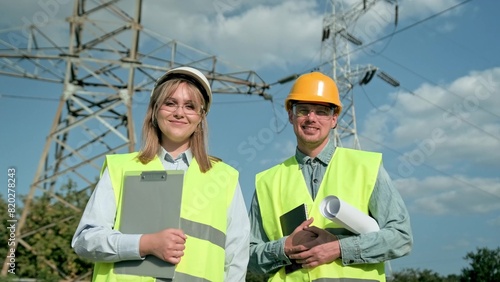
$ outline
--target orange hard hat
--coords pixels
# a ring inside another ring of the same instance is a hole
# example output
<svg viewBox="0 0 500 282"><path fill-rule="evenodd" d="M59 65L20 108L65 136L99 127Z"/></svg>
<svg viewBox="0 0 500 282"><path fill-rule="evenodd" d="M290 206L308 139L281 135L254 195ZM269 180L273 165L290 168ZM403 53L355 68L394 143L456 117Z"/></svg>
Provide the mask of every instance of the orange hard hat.
<svg viewBox="0 0 500 282"><path fill-rule="evenodd" d="M291 109L294 101L300 101L318 103L328 103L336 106L335 113L340 114L342 107L339 96L339 91L333 79L319 72L312 72L310 73L304 74L298 77L291 89L290 93L285 100L285 107L288 112Z"/></svg>

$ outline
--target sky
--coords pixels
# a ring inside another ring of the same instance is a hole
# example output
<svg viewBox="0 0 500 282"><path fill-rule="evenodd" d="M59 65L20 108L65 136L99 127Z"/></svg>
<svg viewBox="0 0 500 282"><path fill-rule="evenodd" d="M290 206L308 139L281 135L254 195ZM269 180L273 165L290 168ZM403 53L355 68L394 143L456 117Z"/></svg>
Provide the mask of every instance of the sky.
<svg viewBox="0 0 500 282"><path fill-rule="evenodd" d="M395 26L394 9L387 1L381 1L349 26L349 32L364 42L361 46L351 46L350 65L374 66L400 81L400 87L389 86L376 76L366 85L355 85L352 94L355 105L355 117L361 149L383 153L383 163L409 209L415 245L410 255L391 261L392 271L399 271L405 268L428 269L443 275L456 274L470 264L463 259L466 253L482 248L497 249L500 245L500 115L500 55L500 38L496 35L499 22L500 1L427 0L423 1L400 0L398 4L398 18ZM266 82L272 85L268 91L274 101L246 95L228 95L214 94L214 101L208 116L210 153L221 158L239 170L240 182L248 209L254 189L254 175L284 160L295 152L296 140L285 113L283 102L292 84L273 84L281 78L310 71L321 64L321 35L326 1L289 0L285 1L256 0L228 0L204 1L204 6L194 1L159 1L147 0L143 2L142 19L143 25L163 36L173 39L213 55L241 69L254 70ZM16 167L17 197L28 194L62 91L61 85L0 75L0 151L0 183L7 183L7 169ZM37 23L47 30L53 22L62 21L71 14L73 2L68 0L38 1L17 0L16 5L0 4L3 12L0 27L3 33L10 28L29 23ZM134 105L135 128L140 128L146 104L137 100ZM55 27L52 36L67 40L67 34ZM361 1L343 1L345 9ZM1 188L0 194L6 198L7 188ZM50 23L44 21L44 15L50 17Z"/></svg>

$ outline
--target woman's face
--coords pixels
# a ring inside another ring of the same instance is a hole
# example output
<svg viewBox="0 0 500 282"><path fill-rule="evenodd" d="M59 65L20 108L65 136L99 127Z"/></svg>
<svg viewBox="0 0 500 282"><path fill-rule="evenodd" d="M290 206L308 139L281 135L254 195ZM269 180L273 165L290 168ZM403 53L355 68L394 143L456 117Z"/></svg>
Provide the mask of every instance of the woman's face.
<svg viewBox="0 0 500 282"><path fill-rule="evenodd" d="M194 96L190 91L186 83L181 83L174 92L159 108L157 115L157 122L162 134L162 146L168 150L168 148L174 148L183 151L189 148L189 144L190 136L194 133L202 119L202 114L201 106L199 101L195 101Z"/></svg>

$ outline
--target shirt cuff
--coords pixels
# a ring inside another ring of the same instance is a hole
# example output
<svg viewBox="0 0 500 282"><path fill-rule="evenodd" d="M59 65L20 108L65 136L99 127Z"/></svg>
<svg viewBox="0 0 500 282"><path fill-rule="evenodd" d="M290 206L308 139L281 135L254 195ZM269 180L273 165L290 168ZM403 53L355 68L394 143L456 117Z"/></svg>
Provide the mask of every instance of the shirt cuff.
<svg viewBox="0 0 500 282"><path fill-rule="evenodd" d="M144 259L144 258L140 256L139 246L140 244L140 239L142 235L143 234L122 234L119 239L118 242L118 249L119 259L122 260L137 260Z"/></svg>
<svg viewBox="0 0 500 282"><path fill-rule="evenodd" d="M278 240L276 245L278 249L276 250L276 254L279 254L277 259L279 260L281 264L280 267L283 266L292 264L292 263L286 254L285 255L284 247L286 239L289 236L284 236L286 237L283 237Z"/></svg>
<svg viewBox="0 0 500 282"><path fill-rule="evenodd" d="M358 236L348 236L350 237L340 238L339 241L341 251L342 261L343 265L349 265L354 264L365 263L364 262L361 257L361 251L360 244Z"/></svg>

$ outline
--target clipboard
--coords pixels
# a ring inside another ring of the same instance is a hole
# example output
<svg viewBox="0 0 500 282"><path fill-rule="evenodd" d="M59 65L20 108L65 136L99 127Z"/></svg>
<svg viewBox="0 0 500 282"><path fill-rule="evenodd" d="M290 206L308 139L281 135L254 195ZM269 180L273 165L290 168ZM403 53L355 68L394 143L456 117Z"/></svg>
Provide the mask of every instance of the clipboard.
<svg viewBox="0 0 500 282"><path fill-rule="evenodd" d="M138 234L153 233L168 228L179 228L180 222L180 216L184 171L180 170L168 170L164 171L143 171L127 172L124 176L121 207L121 219L119 231L125 234ZM117 274L124 274L172 279L175 271L175 265L171 264L151 255L147 255L144 260L134 260L122 261L114 263L114 272Z"/></svg>

